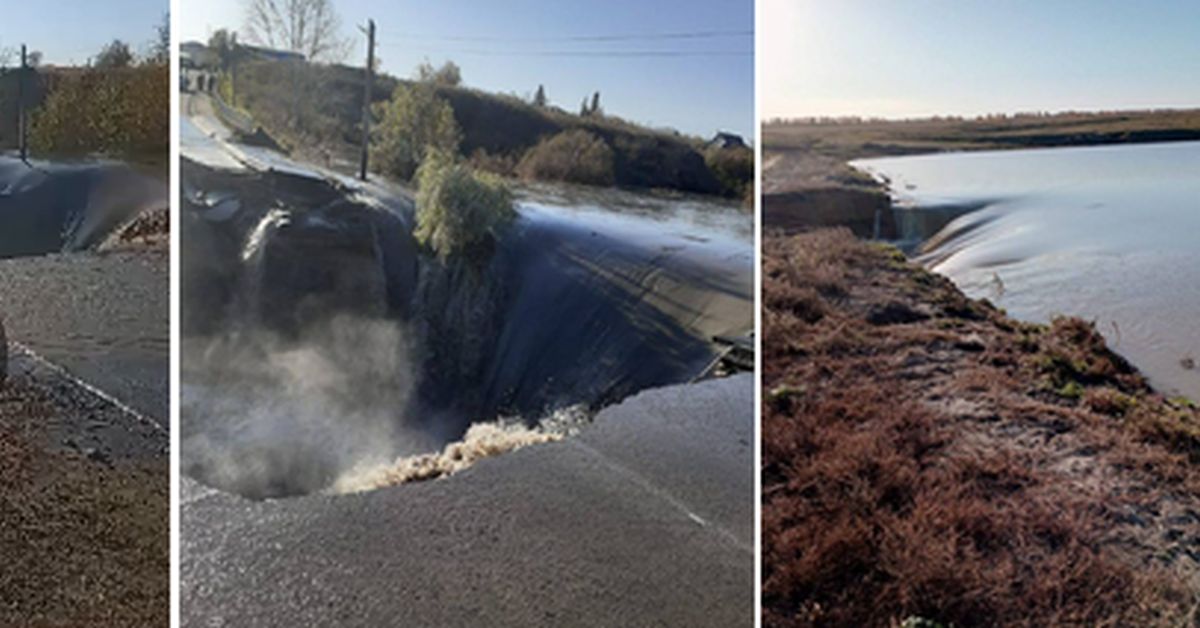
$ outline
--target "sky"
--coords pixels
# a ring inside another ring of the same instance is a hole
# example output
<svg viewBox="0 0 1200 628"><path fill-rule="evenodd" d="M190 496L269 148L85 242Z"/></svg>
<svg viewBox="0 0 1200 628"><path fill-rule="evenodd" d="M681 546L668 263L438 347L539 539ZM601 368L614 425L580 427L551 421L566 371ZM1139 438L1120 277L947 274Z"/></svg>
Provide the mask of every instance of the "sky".
<svg viewBox="0 0 1200 628"><path fill-rule="evenodd" d="M976 115L986 113L1200 106L1200 0L761 0L760 41L763 116L767 118L824 115L859 115L897 118L933 115Z"/></svg>
<svg viewBox="0 0 1200 628"><path fill-rule="evenodd" d="M378 51L385 72L402 77L412 77L415 67L425 59L436 65L451 59L461 67L464 84L479 89L531 96L542 83L551 103L576 112L583 98L598 90L605 111L637 122L707 137L722 129L753 139L754 117L753 0L510 0L502 3L491 0L393 0L334 0L346 36L355 41L348 61L360 63L365 59L365 37L355 28L373 17L377 25ZM217 28L242 29L244 0L181 0L176 27L182 40L205 40ZM707 33L724 32L721 36L648 40L592 41L547 41L551 38ZM688 52L689 56L609 56L652 51L673 53ZM564 52L605 55L601 56L560 56Z"/></svg>
<svg viewBox="0 0 1200 628"><path fill-rule="evenodd" d="M147 52L150 44L157 36L156 29L169 9L169 0L52 0L37 2L6 2L0 22L0 48L19 48L23 42L30 50L43 52L43 64L83 65L113 39L125 40L138 54Z"/></svg>

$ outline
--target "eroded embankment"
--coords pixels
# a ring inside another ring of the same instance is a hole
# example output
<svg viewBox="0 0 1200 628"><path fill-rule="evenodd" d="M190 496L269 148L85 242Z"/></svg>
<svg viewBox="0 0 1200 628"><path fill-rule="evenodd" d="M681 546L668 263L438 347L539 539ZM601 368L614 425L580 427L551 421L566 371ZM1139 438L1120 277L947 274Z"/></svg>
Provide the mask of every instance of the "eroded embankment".
<svg viewBox="0 0 1200 628"><path fill-rule="evenodd" d="M720 255L697 255L696 245L636 244L567 222L519 217L482 256L445 262L418 246L411 234L411 206L405 201L385 202L322 181L280 173L222 172L184 161L183 331L185 336L183 450L185 472L212 485L255 497L301 494L326 489L348 473L364 478L363 466L380 468L373 477L422 478L456 467L425 456L464 436L472 425L506 419L534 430L504 441L517 444L551 437L540 420L569 407L599 408L645 388L689 380L708 367L716 352L709 334L745 332L752 320L751 285ZM451 457L479 450L468 440ZM729 302L744 302L741 312Z"/></svg>
<svg viewBox="0 0 1200 628"><path fill-rule="evenodd" d="M1045 326L1017 322L983 301L968 300L947 279L913 266L894 248L861 242L844 230L825 230L797 236L768 238L764 252L763 499L763 610L766 626L839 625L891 626L916 616L950 625L1188 625L1196 621L1200 568L1200 413L1189 401L1164 399L1122 358L1110 351L1092 325L1065 317Z"/></svg>

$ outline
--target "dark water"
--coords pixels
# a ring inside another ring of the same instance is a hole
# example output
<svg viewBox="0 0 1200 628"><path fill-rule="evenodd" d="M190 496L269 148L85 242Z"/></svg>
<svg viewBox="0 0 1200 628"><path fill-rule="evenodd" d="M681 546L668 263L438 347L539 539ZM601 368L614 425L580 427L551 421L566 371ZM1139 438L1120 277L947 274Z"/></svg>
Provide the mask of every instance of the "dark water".
<svg viewBox="0 0 1200 628"><path fill-rule="evenodd" d="M1094 320L1114 348L1129 358L1162 390L1200 399L1200 370L1188 367L1190 360L1200 361L1200 197L1200 142L950 154L863 160L854 165L886 178L902 207L896 214L911 217L912 237L922 240L918 259L956 282L968 295L990 298L1019 318L1044 321L1059 313ZM952 212L942 224L927 219L931 210Z"/></svg>
<svg viewBox="0 0 1200 628"><path fill-rule="evenodd" d="M476 423L508 416L532 425L547 415L576 405L604 406L646 388L691 380L715 358L712 335L749 333L753 326L753 242L750 215L737 208L696 199L651 197L617 191L541 188L520 191L516 217L480 263L443 263L419 249L411 235L411 206L373 186L344 197L282 172L219 171L189 166L182 184L199 198L220 198L223 209L184 206L183 319L205 323L185 327L183 362L183 459L186 472L210 484L255 496L294 494L320 489L353 465L435 450ZM300 313L317 310L325 314L298 324Z"/></svg>
<svg viewBox="0 0 1200 628"><path fill-rule="evenodd" d="M12 157L0 157L0 258L5 258L84 250L96 246L117 227L146 210L166 207L168 197L165 182L141 174L129 167L115 162L54 163L35 161L27 163Z"/></svg>

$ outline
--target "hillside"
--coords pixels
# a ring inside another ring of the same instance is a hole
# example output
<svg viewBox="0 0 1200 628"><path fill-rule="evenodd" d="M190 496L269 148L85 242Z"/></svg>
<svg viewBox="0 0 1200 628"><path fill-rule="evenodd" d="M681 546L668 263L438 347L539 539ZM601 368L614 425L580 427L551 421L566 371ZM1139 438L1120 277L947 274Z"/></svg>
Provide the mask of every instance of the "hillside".
<svg viewBox="0 0 1200 628"><path fill-rule="evenodd" d="M719 175L705 158L713 159L713 151L706 151L704 140L668 131L645 128L610 115L579 116L551 106L538 107L514 96L490 93L465 87L436 85L436 94L450 104L462 136L459 152L479 167L507 176L515 176L517 163L541 141L568 130L582 129L602 139L612 149L614 183L622 187L671 189L696 193L742 197L753 177L753 153L744 149L726 149L720 153L744 150L736 155L749 165L732 185ZM302 156L335 165L347 166L357 162L363 94L361 70L344 66L296 65L271 61L252 61L237 66L235 83L223 82L222 93L254 116L273 136ZM397 87L413 83L383 74L376 79L371 102L378 106L388 102ZM304 99L293 98L296 93L306 94Z"/></svg>

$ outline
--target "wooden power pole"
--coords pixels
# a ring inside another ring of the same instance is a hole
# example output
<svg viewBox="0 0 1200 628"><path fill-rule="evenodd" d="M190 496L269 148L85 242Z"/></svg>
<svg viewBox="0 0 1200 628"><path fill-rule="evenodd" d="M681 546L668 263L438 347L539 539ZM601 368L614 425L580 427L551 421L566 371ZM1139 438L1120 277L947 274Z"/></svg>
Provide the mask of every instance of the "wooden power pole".
<svg viewBox="0 0 1200 628"><path fill-rule="evenodd" d="M373 19L368 21L367 35L368 39L367 56L364 91L364 98L362 114L362 139L359 176L360 180L367 181L370 134L370 123L375 40L375 24Z"/></svg>
<svg viewBox="0 0 1200 628"><path fill-rule="evenodd" d="M28 152L25 113L25 92L24 88L27 65L27 49L25 44L21 45L21 63L17 78L18 86L18 93L17 97L18 103L18 144L21 161L27 161Z"/></svg>

